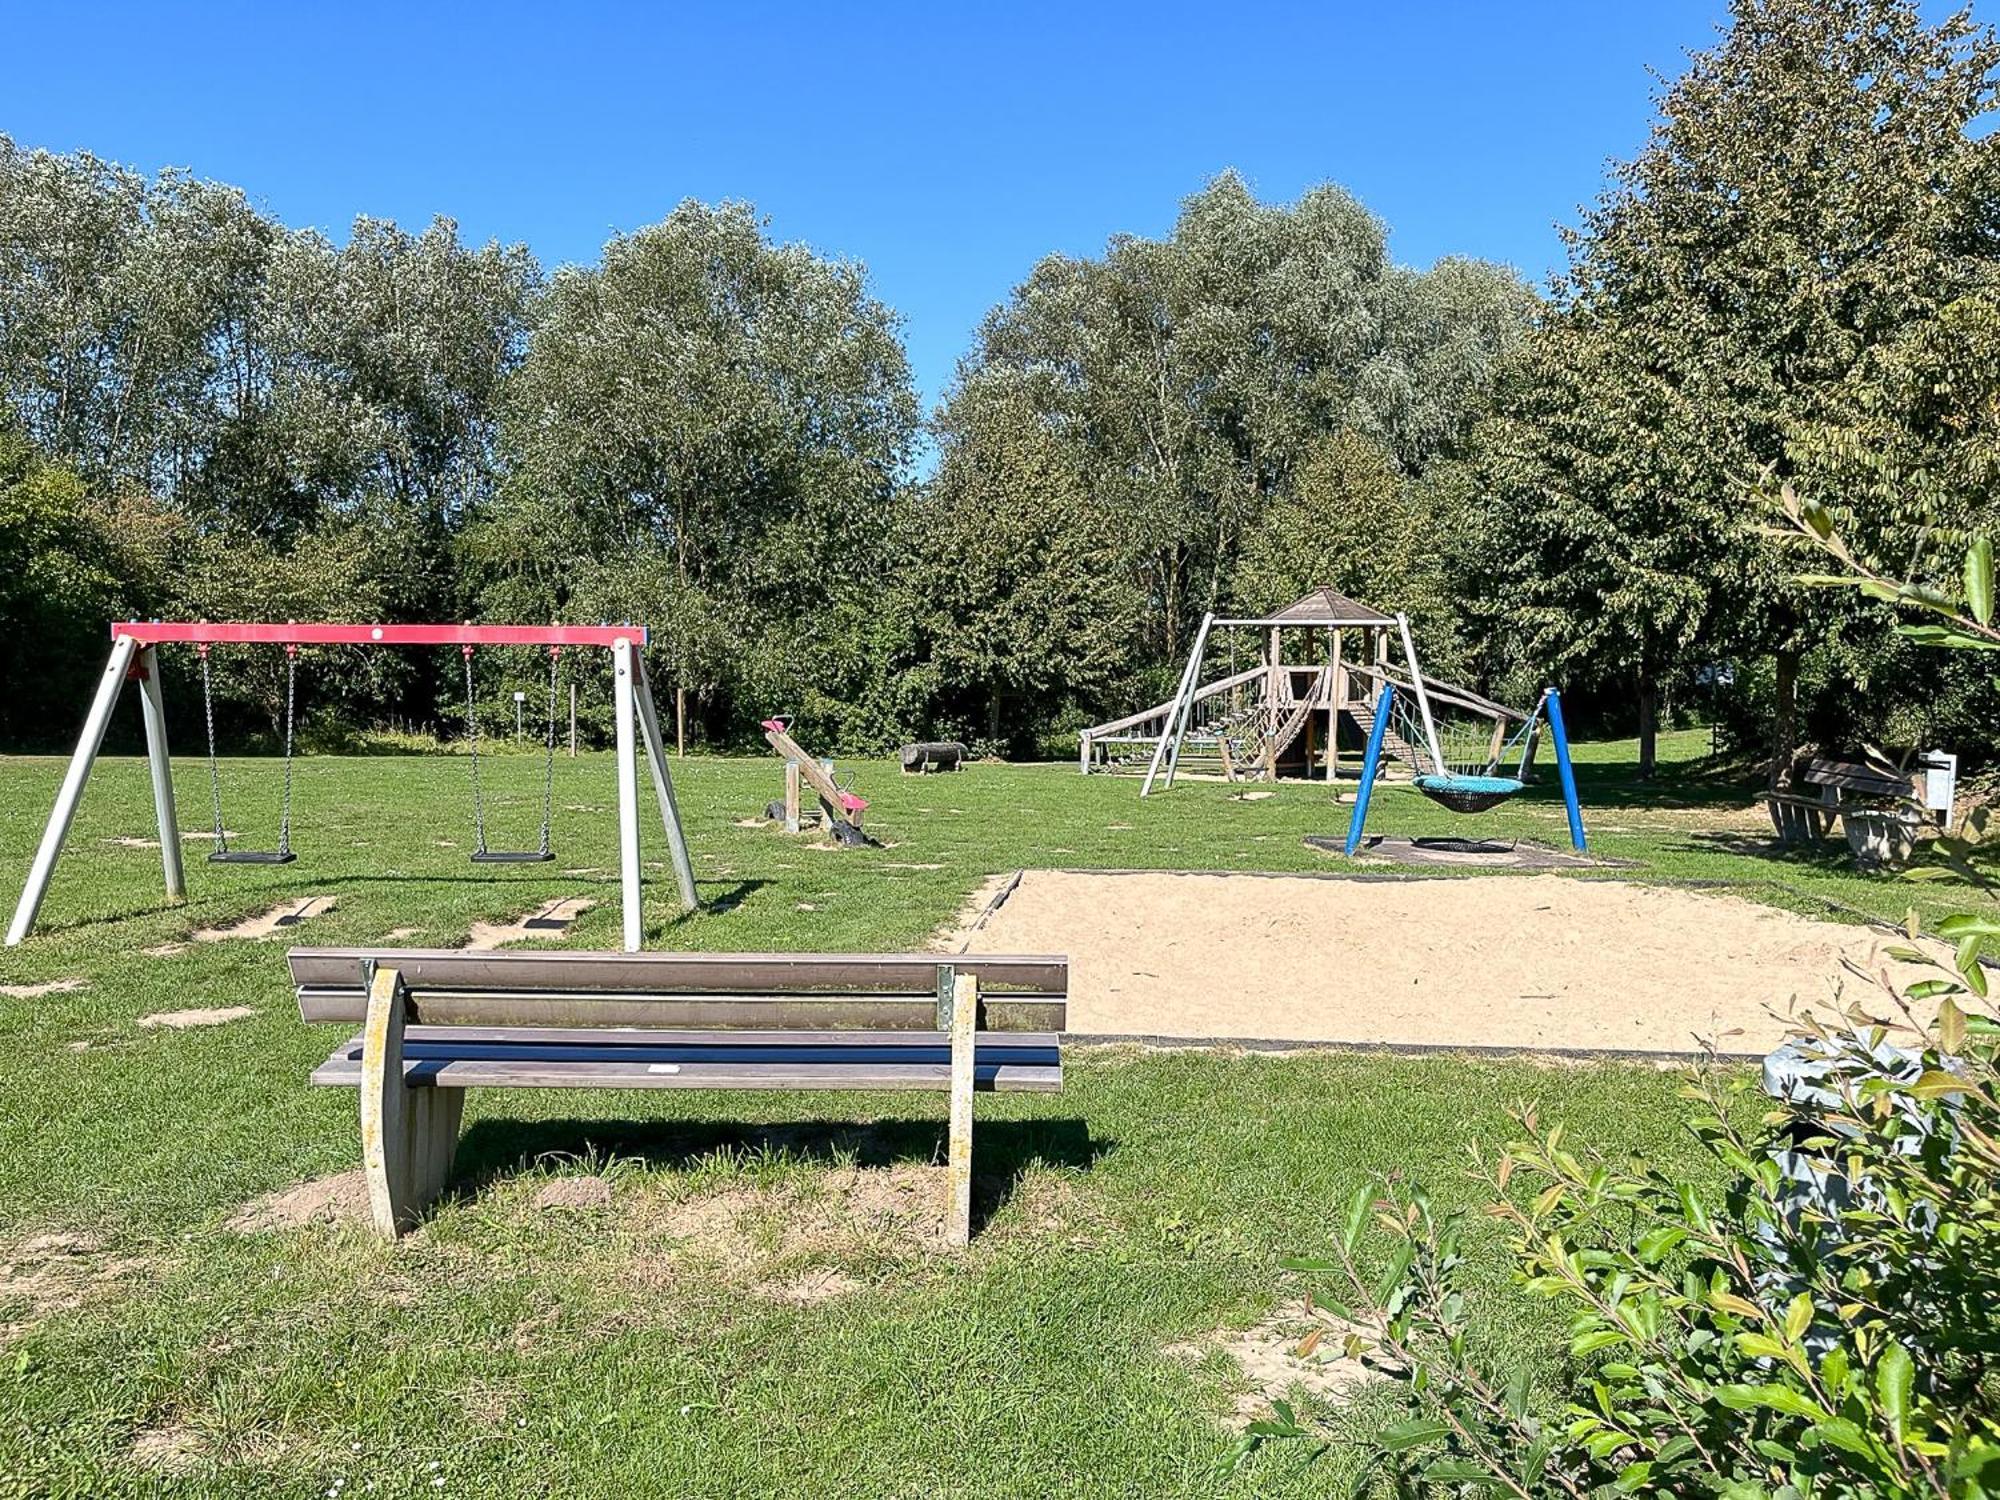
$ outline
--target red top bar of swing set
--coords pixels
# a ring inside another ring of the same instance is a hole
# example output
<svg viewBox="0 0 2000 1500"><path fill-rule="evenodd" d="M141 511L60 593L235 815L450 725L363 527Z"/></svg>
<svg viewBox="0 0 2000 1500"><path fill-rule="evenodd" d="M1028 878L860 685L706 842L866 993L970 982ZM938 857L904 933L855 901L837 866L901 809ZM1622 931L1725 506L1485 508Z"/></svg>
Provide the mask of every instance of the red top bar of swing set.
<svg viewBox="0 0 2000 1500"><path fill-rule="evenodd" d="M221 643L499 646L504 645L612 647L622 640L641 648L648 643L648 627L636 625L463 625L225 622L124 621L110 625L113 642L128 636L145 645L164 643Z"/></svg>

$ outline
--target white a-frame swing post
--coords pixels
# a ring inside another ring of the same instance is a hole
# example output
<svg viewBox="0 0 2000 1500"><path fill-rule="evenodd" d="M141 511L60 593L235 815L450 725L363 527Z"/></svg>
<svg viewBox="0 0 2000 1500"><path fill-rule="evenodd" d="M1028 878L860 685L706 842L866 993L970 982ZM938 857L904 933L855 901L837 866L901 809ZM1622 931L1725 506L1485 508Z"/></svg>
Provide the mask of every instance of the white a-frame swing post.
<svg viewBox="0 0 2000 1500"><path fill-rule="evenodd" d="M644 665L643 655L634 653L635 689L640 728L683 910L691 911L697 908L698 898L690 856L681 822L650 681Z"/></svg>
<svg viewBox="0 0 2000 1500"><path fill-rule="evenodd" d="M668 842L683 910L694 910L698 902L691 863L679 817L649 683L645 676L642 659L629 639L619 638L613 645L619 836L624 951L639 952L643 945L642 883L635 755L642 742Z"/></svg>
<svg viewBox="0 0 2000 1500"><path fill-rule="evenodd" d="M1163 763L1167 766L1166 786L1171 789L1178 760L1181 739L1192 711L1192 696L1198 686L1206 638L1214 619L1213 612L1204 614L1160 738L1156 746L1141 793L1142 797L1149 795Z"/></svg>
<svg viewBox="0 0 2000 1500"><path fill-rule="evenodd" d="M140 682L149 765L167 896L173 902L185 900L185 883L174 800L156 649L129 635L117 636L37 850L5 938L6 946L19 945L33 926L69 832L82 795L125 682L135 674Z"/></svg>
<svg viewBox="0 0 2000 1500"><path fill-rule="evenodd" d="M1413 694L1417 703L1428 747L1432 755L1434 772L1440 776L1448 773L1434 721L1422 673L1415 650L1406 615L1399 611L1395 618L1411 679Z"/></svg>

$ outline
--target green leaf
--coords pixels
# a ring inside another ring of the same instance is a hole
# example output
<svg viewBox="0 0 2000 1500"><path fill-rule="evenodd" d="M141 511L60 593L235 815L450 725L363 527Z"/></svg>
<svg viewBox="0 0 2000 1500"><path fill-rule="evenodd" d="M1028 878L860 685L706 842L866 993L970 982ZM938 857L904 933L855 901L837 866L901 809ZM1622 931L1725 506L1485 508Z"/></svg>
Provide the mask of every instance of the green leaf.
<svg viewBox="0 0 2000 1500"><path fill-rule="evenodd" d="M1914 1386L1914 1362L1901 1345L1892 1341L1885 1348L1876 1368L1876 1393L1880 1409L1894 1439L1901 1443L1909 1416L1911 1398Z"/></svg>
<svg viewBox="0 0 2000 1500"><path fill-rule="evenodd" d="M1766 1409L1815 1421L1824 1421L1830 1415L1809 1398L1787 1386L1771 1384L1758 1386L1742 1385L1716 1387L1716 1397L1723 1405L1736 1410Z"/></svg>
<svg viewBox="0 0 2000 1500"><path fill-rule="evenodd" d="M1581 1335L1572 1341L1570 1348L1572 1356L1581 1357L1602 1349L1627 1342L1628 1335L1621 1329L1601 1329Z"/></svg>
<svg viewBox="0 0 2000 1500"><path fill-rule="evenodd" d="M1381 1448L1393 1452L1401 1452L1428 1442L1435 1441L1449 1434L1449 1426L1440 1420L1425 1418L1409 1418L1389 1425L1376 1434L1375 1441Z"/></svg>
<svg viewBox="0 0 2000 1500"><path fill-rule="evenodd" d="M1350 1255L1354 1251L1375 1196L1373 1183L1363 1183L1349 1199L1342 1238L1343 1247Z"/></svg>
<svg viewBox="0 0 2000 1500"><path fill-rule="evenodd" d="M1971 1093L1974 1088L1969 1082L1941 1069L1926 1069L1910 1088L1910 1093L1921 1099L1931 1099Z"/></svg>
<svg viewBox="0 0 2000 1500"><path fill-rule="evenodd" d="M1973 540L1967 551L1964 564L1964 589L1969 613L1978 624L1985 626L1992 624L1994 608L1994 560L1992 539L1982 534Z"/></svg>
<svg viewBox="0 0 2000 1500"><path fill-rule="evenodd" d="M1814 1311L1813 1302L1809 1294L1802 1292L1795 1297L1788 1307L1785 1319L1785 1334L1788 1341L1797 1342L1812 1324Z"/></svg>

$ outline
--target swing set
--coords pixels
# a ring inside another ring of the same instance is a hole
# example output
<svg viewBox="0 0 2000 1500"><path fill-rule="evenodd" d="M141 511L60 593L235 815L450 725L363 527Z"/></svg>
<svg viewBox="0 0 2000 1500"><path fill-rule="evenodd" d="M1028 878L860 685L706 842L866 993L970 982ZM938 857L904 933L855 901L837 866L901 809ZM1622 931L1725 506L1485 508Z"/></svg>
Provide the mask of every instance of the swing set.
<svg viewBox="0 0 2000 1500"><path fill-rule="evenodd" d="M293 862L292 824L299 648L303 645L458 646L463 658L474 843L470 859L478 865L550 862L559 662L566 647L610 649L613 657L624 949L633 953L642 947L640 847L635 753L643 750L651 775L684 911L698 906L694 879L641 649L648 640L645 626L408 625L164 622L114 623L111 652L6 935L7 946L17 945L32 929L121 690L127 681L138 683L167 896L179 903L186 895L159 671L158 648L166 643L194 644L200 661L213 839L209 863L280 866ZM275 846L265 849L231 847L226 829L216 746L211 649L219 645L281 646L285 654L285 703L279 828ZM546 650L549 666L539 840L533 849L493 849L488 843L473 658L478 647L537 647Z"/></svg>

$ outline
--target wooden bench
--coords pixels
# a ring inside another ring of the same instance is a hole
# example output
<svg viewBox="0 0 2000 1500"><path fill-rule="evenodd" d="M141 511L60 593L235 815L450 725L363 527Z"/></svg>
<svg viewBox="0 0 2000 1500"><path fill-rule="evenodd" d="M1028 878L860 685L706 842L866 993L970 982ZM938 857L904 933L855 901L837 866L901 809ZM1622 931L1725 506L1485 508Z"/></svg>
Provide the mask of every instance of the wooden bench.
<svg viewBox="0 0 2000 1500"><path fill-rule="evenodd" d="M1837 822L1850 808L1852 798L1886 799L1921 805L1924 786L1923 769L1898 772L1870 763L1827 757L1809 759L1793 771L1792 785L1814 788L1811 792L1784 790L1764 794L1782 845L1790 846L1817 842L1831 837Z"/></svg>
<svg viewBox="0 0 2000 1500"><path fill-rule="evenodd" d="M310 1075L313 1085L359 1087L363 1162L375 1228L391 1239L413 1225L450 1180L466 1087L831 1090L930 1090L950 1094L948 1239L961 1246L969 1240L973 1091L1057 1091L1063 1083L1059 1035L1066 1022L1068 959L1048 956L796 955L299 948L287 955L303 1020L363 1025Z"/></svg>

